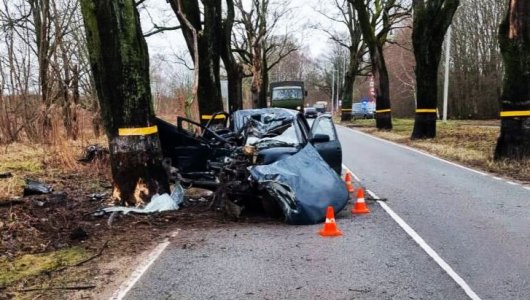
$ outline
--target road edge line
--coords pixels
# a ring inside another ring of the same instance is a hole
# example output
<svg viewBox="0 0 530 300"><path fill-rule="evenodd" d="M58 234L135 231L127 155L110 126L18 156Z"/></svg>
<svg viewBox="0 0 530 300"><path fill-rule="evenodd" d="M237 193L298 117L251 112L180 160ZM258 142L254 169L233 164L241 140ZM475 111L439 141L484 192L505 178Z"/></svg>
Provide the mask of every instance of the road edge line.
<svg viewBox="0 0 530 300"><path fill-rule="evenodd" d="M471 288L464 279L457 274L447 262L445 262L437 252L425 242L421 236L411 227L396 213L374 193L366 188L366 191L385 211L413 240L447 273L464 291L470 299L477 300L482 300ZM349 169L346 165L342 164L342 167L348 171L355 178L360 178ZM360 179L356 181L360 181Z"/></svg>
<svg viewBox="0 0 530 300"><path fill-rule="evenodd" d="M146 259L141 262L138 266L131 274L127 280L123 283L117 291L113 293L109 300L120 300L124 298L127 294L134 286L143 275L149 268L158 258L163 252L170 243L168 239L166 239L161 243L159 244L149 254Z"/></svg>
<svg viewBox="0 0 530 300"><path fill-rule="evenodd" d="M379 200L380 198L371 191L367 189L367 193L374 198L377 202L398 225L421 247L443 270L460 286L469 297L470 299L477 300L481 299L471 288L462 277L459 276L448 263L444 261L438 253L431 247L426 243L424 239L384 202Z"/></svg>

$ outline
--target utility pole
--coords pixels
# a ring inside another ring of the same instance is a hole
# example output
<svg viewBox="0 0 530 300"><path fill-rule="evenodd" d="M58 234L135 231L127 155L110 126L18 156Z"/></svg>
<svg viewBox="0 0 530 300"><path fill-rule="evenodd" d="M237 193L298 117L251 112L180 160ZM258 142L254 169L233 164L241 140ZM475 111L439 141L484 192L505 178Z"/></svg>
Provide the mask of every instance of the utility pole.
<svg viewBox="0 0 530 300"><path fill-rule="evenodd" d="M445 59L446 57L445 64L445 70L444 89L443 110L443 122L447 121L448 99L449 77L449 64L450 60L451 40L451 27L450 25L447 31L446 48Z"/></svg>
<svg viewBox="0 0 530 300"><path fill-rule="evenodd" d="M331 107L331 113L333 117L334 111L334 105L335 83L335 71L333 67L332 74L332 92L330 105Z"/></svg>

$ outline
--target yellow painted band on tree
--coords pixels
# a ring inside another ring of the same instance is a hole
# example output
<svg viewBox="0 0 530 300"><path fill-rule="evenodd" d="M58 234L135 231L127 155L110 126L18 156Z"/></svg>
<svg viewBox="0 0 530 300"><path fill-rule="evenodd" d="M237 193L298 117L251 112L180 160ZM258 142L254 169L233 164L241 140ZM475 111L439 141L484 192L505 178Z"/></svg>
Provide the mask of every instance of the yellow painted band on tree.
<svg viewBox="0 0 530 300"><path fill-rule="evenodd" d="M341 111L346 112L350 112L353 110L351 109L341 109Z"/></svg>
<svg viewBox="0 0 530 300"><path fill-rule="evenodd" d="M148 135L153 134L158 132L158 129L156 125L154 126L149 127L131 128L120 128L118 132L119 136L137 136Z"/></svg>
<svg viewBox="0 0 530 300"><path fill-rule="evenodd" d="M203 120L210 120L212 119L212 115L202 115L201 118ZM215 117L216 121L218 119L224 119L227 117L224 115L216 115Z"/></svg>
<svg viewBox="0 0 530 300"><path fill-rule="evenodd" d="M530 117L530 111L505 111L500 113L500 117Z"/></svg>
<svg viewBox="0 0 530 300"><path fill-rule="evenodd" d="M416 109L416 113L437 113L437 109Z"/></svg>
<svg viewBox="0 0 530 300"><path fill-rule="evenodd" d="M391 112L391 109L384 109L380 110L376 110L376 113L386 113Z"/></svg>

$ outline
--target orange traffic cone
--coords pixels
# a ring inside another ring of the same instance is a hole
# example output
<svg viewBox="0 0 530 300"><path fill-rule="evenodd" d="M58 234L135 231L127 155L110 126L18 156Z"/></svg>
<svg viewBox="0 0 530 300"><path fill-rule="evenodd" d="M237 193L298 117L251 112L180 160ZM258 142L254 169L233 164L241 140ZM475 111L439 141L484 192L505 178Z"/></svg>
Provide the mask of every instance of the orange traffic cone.
<svg viewBox="0 0 530 300"><path fill-rule="evenodd" d="M352 213L355 214L363 214L368 213L370 212L366 204L364 196L364 192L362 188L359 188L357 191L357 200L355 204L354 203L354 208L352 209Z"/></svg>
<svg viewBox="0 0 530 300"><path fill-rule="evenodd" d="M328 206L326 215L326 219L324 225L322 229L319 233L321 236L330 237L341 236L342 234L343 233L339 230L335 221L334 215L334 211L332 206Z"/></svg>
<svg viewBox="0 0 530 300"><path fill-rule="evenodd" d="M354 192L354 188L352 182L351 174L348 171L345 176L345 181L348 192L348 193L352 193Z"/></svg>

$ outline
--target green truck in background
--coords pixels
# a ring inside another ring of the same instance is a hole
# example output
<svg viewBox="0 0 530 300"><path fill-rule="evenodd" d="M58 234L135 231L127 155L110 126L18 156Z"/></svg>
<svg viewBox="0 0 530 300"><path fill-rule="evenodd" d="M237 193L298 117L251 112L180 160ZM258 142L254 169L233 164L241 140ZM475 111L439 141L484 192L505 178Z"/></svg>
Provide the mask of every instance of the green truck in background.
<svg viewBox="0 0 530 300"><path fill-rule="evenodd" d="M303 110L305 97L307 93L304 89L304 81L281 81L279 82L274 82L270 84L270 89L271 107L278 107L291 109L298 110Z"/></svg>

